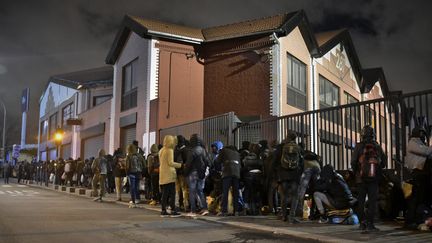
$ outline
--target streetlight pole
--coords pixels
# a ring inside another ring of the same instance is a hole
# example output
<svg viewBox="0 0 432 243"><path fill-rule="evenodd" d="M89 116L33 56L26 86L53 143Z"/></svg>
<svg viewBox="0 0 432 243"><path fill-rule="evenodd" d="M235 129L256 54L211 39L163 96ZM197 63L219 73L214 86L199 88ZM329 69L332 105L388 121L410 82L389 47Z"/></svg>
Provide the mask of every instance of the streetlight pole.
<svg viewBox="0 0 432 243"><path fill-rule="evenodd" d="M6 158L5 143L6 126L6 122L7 112L6 107L3 101L0 100L1 105L2 104L4 112L3 127L2 135L3 135L2 139L3 155L3 160L4 162Z"/></svg>

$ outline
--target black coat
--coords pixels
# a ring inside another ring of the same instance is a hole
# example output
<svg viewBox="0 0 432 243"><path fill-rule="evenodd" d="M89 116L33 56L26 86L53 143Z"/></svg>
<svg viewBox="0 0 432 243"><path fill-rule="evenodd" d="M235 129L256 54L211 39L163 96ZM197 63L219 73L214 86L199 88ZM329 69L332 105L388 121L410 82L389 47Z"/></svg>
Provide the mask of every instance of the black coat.
<svg viewBox="0 0 432 243"><path fill-rule="evenodd" d="M363 182L361 181L365 179L360 178L360 163L359 159L366 144L367 143L362 141L362 142L357 143L354 149L351 161L351 166L356 177L356 181L359 182ZM369 143L371 143L375 144L378 154L378 158L380 159L380 163L377 167L375 180L379 180L382 176L382 169L386 167L387 163L387 157L381 147L376 141L373 141ZM372 179L368 178L368 180L374 180Z"/></svg>
<svg viewBox="0 0 432 243"><path fill-rule="evenodd" d="M276 174L276 178L278 182L285 181L299 181L303 168L303 163L302 159L300 159L298 168L295 170L288 170L284 168L281 166L282 150L284 144L279 144L274 152L273 157L273 163L272 161L273 170Z"/></svg>
<svg viewBox="0 0 432 243"><path fill-rule="evenodd" d="M203 144L201 140L200 139L196 137L192 137L190 143L191 147L187 151L187 157L183 172L186 176L190 175L193 171L197 171L199 175L200 178L203 179L205 174L206 169L209 165L209 159L205 150L202 145Z"/></svg>
<svg viewBox="0 0 432 243"><path fill-rule="evenodd" d="M240 153L233 149L226 147L221 150L221 151L219 155L215 161L215 166L223 168L222 169L222 178L228 177L232 177L240 178L240 172L241 168L240 159Z"/></svg>
<svg viewBox="0 0 432 243"><path fill-rule="evenodd" d="M335 172L331 178L322 178L318 180L314 187L316 191L323 192L331 198L329 199L334 205L336 209L345 209L350 207L350 203L353 199L352 193L347 184L341 175Z"/></svg>

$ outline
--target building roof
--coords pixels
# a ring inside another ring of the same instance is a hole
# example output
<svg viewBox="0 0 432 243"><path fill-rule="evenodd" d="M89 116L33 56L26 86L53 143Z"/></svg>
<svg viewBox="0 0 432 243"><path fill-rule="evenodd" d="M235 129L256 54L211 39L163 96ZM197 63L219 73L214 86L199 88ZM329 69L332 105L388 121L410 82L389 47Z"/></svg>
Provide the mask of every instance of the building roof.
<svg viewBox="0 0 432 243"><path fill-rule="evenodd" d="M304 11L300 10L295 12L287 13L259 19L251 20L230 24L201 29L163 22L154 20L150 20L139 17L127 15L124 18L120 29L108 54L106 61L107 64L114 64L120 54L122 49L126 42L131 31L137 34L143 38L160 37L170 39L177 41L193 43L198 45L203 43L243 37L255 35L259 35L275 33L279 36L288 35L295 27L299 26L303 36L311 53L316 53L316 43Z"/></svg>
<svg viewBox="0 0 432 243"><path fill-rule="evenodd" d="M69 73L55 75L51 76L48 83L52 82L64 86L75 89L82 88L91 88L99 86L113 86L113 68L110 66L105 66L103 67L95 68L91 69L78 71Z"/></svg>
<svg viewBox="0 0 432 243"><path fill-rule="evenodd" d="M268 17L201 29L174 24L127 15L124 18L120 29L106 58L106 63L111 65L115 63L128 39L129 35L131 31L144 38L160 37L177 41L191 43L195 45L200 45L205 43L256 35L273 34L279 37L288 35L294 28L298 27L312 57L320 58L341 42L344 46L346 51L359 87L363 90L367 91L367 88L363 89L360 87L370 87L364 84L376 83L378 73L373 72L369 69L363 70L356 51L350 34L347 29L342 29L314 34L304 11L300 10L294 12L286 13ZM388 90L384 75L381 68L382 74L379 79L382 84Z"/></svg>
<svg viewBox="0 0 432 243"><path fill-rule="evenodd" d="M372 68L368 69L363 69L362 72L362 78L363 76L362 82L360 87L360 91L363 93L367 93L371 91L374 86L377 82L379 83L384 96L388 96L390 93L386 80L383 69L381 68Z"/></svg>

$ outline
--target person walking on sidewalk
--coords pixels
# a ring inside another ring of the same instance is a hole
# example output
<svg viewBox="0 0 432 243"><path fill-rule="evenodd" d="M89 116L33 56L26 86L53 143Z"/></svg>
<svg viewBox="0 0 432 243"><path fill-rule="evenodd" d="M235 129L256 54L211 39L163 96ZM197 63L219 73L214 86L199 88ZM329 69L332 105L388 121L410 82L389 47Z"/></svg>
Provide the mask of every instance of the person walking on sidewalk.
<svg viewBox="0 0 432 243"><path fill-rule="evenodd" d="M142 155L138 153L135 145L131 144L127 147L127 149L128 153L126 159L126 170L129 180L131 199L129 207L131 208L135 208L137 203L139 203L139 197L140 199L139 190L139 183L143 167L144 161L144 159Z"/></svg>
<svg viewBox="0 0 432 243"><path fill-rule="evenodd" d="M374 226L374 219L376 211L379 187L379 182L382 175L382 169L387 165L387 158L380 145L376 142L374 129L370 125L366 125L361 131L361 141L357 143L354 149L351 164L354 174L355 174L359 192L358 199L360 230L367 232L379 231L380 230ZM365 215L365 205L366 195L368 199L367 215Z"/></svg>
<svg viewBox="0 0 432 243"><path fill-rule="evenodd" d="M92 168L94 173L93 182L92 180L93 192L93 196L95 197L94 201L98 201L102 202L105 194L105 184L107 173L108 167L107 160L105 157L106 154L104 149L100 149L98 154L100 155L93 161ZM97 188L98 182L100 185L100 192L99 194Z"/></svg>
<svg viewBox="0 0 432 243"><path fill-rule="evenodd" d="M9 184L10 170L11 168L8 161L5 161L5 162L3 165L4 183L6 184Z"/></svg>
<svg viewBox="0 0 432 243"><path fill-rule="evenodd" d="M162 208L161 215L162 217L170 215L172 217L176 217L181 215L177 212L175 206L175 184L177 177L176 173L176 169L181 168L183 164L174 162L174 149L176 145L176 137L168 135L164 137L163 148L159 151L160 165L160 169L159 184L162 190L162 194L161 207ZM171 210L171 214L168 214L167 212L168 200Z"/></svg>

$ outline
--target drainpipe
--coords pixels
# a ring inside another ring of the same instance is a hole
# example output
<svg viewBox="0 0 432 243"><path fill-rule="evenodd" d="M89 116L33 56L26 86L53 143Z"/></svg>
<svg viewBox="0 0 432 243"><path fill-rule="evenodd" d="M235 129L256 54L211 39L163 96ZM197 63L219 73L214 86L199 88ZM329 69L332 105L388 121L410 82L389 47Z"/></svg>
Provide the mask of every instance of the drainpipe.
<svg viewBox="0 0 432 243"><path fill-rule="evenodd" d="M170 114L171 98L171 82L172 70L171 72L172 66L172 56L173 52L170 52L169 65L169 70L168 87L168 105L166 118L168 119L170 118Z"/></svg>

